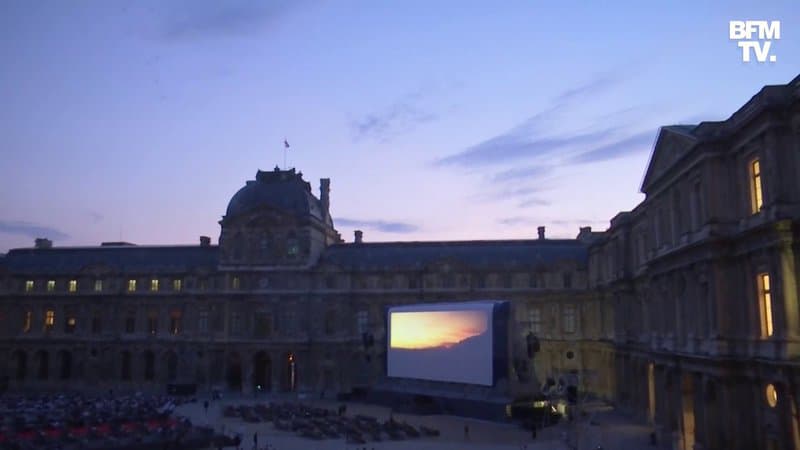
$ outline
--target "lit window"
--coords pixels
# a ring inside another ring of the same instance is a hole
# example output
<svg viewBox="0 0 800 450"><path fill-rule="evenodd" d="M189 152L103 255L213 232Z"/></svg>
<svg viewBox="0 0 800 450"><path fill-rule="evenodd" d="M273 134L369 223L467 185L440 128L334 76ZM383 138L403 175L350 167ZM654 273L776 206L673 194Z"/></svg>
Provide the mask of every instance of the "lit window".
<svg viewBox="0 0 800 450"><path fill-rule="evenodd" d="M240 288L240 281L239 277L233 277L232 280L232 289L237 290Z"/></svg>
<svg viewBox="0 0 800 450"><path fill-rule="evenodd" d="M751 210L752 214L758 213L761 209L763 205L762 183L761 178L760 162L759 159L755 159L750 163L751 189Z"/></svg>
<svg viewBox="0 0 800 450"><path fill-rule="evenodd" d="M576 309L574 305L565 305L563 312L563 328L564 332L569 333L574 333L576 330Z"/></svg>
<svg viewBox="0 0 800 450"><path fill-rule="evenodd" d="M33 291L35 286L34 281L30 280L27 280L25 283L25 292L31 292Z"/></svg>
<svg viewBox="0 0 800 450"><path fill-rule="evenodd" d="M77 280L70 280L68 286L68 291L72 293L77 292Z"/></svg>
<svg viewBox="0 0 800 450"><path fill-rule="evenodd" d="M54 291L55 289L55 281L53 280L48 280L47 285L47 291L50 292Z"/></svg>
<svg viewBox="0 0 800 450"><path fill-rule="evenodd" d="M45 321L44 325L46 330L49 330L53 328L55 320L54 311L52 310L47 310L45 316Z"/></svg>
<svg viewBox="0 0 800 450"><path fill-rule="evenodd" d="M528 316L530 331L537 335L541 333L541 309L538 307L531 307L528 311Z"/></svg>
<svg viewBox="0 0 800 450"><path fill-rule="evenodd" d="M31 330L32 322L32 311L26 311L23 322L23 332L27 333Z"/></svg>
<svg viewBox="0 0 800 450"><path fill-rule="evenodd" d="M159 289L159 280L157 279L151 279L150 288L151 291L158 291Z"/></svg>
<svg viewBox="0 0 800 450"><path fill-rule="evenodd" d="M770 280L768 273L763 273L758 275L758 292L761 321L761 332L762 338L773 336L773 319L771 295Z"/></svg>
<svg viewBox="0 0 800 450"><path fill-rule="evenodd" d="M133 292L136 291L136 280L134 279L129 279L128 282L128 290L129 292Z"/></svg>
<svg viewBox="0 0 800 450"><path fill-rule="evenodd" d="M102 292L103 288L103 281L98 279L99 280L95 280L94 285L94 291L97 292Z"/></svg>
<svg viewBox="0 0 800 450"><path fill-rule="evenodd" d="M773 384L768 384L766 387L766 399L767 403L771 408L775 408L777 406L778 398L778 394L776 389Z"/></svg>
<svg viewBox="0 0 800 450"><path fill-rule="evenodd" d="M182 288L182 280L180 279L174 279L173 282L173 290L176 291L180 291Z"/></svg>
<svg viewBox="0 0 800 450"><path fill-rule="evenodd" d="M76 327L76 318L74 317L68 317L65 323L65 333L73 333Z"/></svg>

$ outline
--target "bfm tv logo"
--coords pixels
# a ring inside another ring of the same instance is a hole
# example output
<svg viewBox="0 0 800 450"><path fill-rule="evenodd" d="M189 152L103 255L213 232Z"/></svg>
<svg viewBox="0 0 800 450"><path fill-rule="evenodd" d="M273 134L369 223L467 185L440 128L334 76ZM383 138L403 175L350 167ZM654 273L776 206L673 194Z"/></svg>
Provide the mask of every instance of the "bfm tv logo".
<svg viewBox="0 0 800 450"><path fill-rule="evenodd" d="M770 53L772 40L780 40L780 21L746 20L748 21L729 21L729 40L738 40L738 47L742 48L742 62L750 62L751 50L758 62L777 62L777 56ZM758 40L753 39L754 35L757 35Z"/></svg>

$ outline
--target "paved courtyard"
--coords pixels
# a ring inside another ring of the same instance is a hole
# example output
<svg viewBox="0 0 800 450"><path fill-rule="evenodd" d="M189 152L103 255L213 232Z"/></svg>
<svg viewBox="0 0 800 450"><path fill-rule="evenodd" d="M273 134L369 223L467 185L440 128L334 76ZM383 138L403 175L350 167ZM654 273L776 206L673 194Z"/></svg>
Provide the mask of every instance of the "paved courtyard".
<svg viewBox="0 0 800 450"><path fill-rule="evenodd" d="M259 447L280 450L300 450L319 449L354 450L358 449L379 450L411 449L415 450L494 449L500 450L541 449L563 450L571 448L564 440L564 436L580 436L581 450L593 450L600 444L604 450L620 449L631 450L655 449L649 443L648 436L651 429L634 423L608 408L600 408L589 418L585 419L578 425L565 422L539 431L537 438L533 440L530 433L513 424L492 422L451 416L435 415L422 416L397 413L393 414L394 420L406 422L417 427L421 425L439 430L441 434L437 437L424 437L412 440L372 442L365 444L348 444L344 439L312 440L300 437L291 432L277 430L271 422L257 423L247 423L238 418L222 418L222 409L228 405L264 403L271 401L284 401L288 399L264 397L257 399L239 396L210 402L208 413L204 413L202 396L197 402L183 405L177 408L176 414L187 417L197 424L207 424L228 434L242 434L242 449L253 449L253 434L257 431ZM374 417L381 421L389 420L390 410L386 407L356 403L347 403L347 415L361 414ZM307 405L326 408L335 411L341 402L318 400L296 400ZM469 438L464 437L464 426L469 426Z"/></svg>

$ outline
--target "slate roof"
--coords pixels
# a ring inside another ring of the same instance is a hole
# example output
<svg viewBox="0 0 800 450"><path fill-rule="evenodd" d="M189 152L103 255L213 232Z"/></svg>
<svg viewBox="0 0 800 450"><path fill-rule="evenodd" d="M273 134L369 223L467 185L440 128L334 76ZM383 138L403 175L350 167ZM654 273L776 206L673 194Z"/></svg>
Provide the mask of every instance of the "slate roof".
<svg viewBox="0 0 800 450"><path fill-rule="evenodd" d="M474 269L522 267L532 269L563 261L573 261L581 268L586 267L588 256L588 244L575 240L547 240L453 241L421 242L353 243L332 245L325 250L320 261L321 264L331 264L350 270L422 269L430 264L449 260L466 265Z"/></svg>
<svg viewBox="0 0 800 450"><path fill-rule="evenodd" d="M0 259L0 266L4 266L10 273L39 274L76 274L85 268L93 266L104 266L113 271L129 273L155 273L184 272L199 268L215 269L218 264L218 246L194 246L109 246L87 247L60 247L45 249L27 248L10 250L5 258Z"/></svg>
<svg viewBox="0 0 800 450"><path fill-rule="evenodd" d="M283 171L277 169L273 171L257 171L256 180L247 181L245 186L233 195L227 207L225 219L232 218L266 206L299 215L311 215L322 221L323 217L320 201L311 192L310 184L302 179L302 173L296 173L294 169Z"/></svg>

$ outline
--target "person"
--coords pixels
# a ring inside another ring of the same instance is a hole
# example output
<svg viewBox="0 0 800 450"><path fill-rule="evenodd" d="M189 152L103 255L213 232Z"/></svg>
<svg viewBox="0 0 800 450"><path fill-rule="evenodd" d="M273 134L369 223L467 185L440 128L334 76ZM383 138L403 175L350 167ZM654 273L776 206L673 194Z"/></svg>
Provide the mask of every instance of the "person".
<svg viewBox="0 0 800 450"><path fill-rule="evenodd" d="M208 400L205 400L203 405L204 407L205 412L206 416L208 414L208 410L209 404Z"/></svg>
<svg viewBox="0 0 800 450"><path fill-rule="evenodd" d="M465 440L469 440L469 425L467 424L465 424L464 429L464 434Z"/></svg>
<svg viewBox="0 0 800 450"><path fill-rule="evenodd" d="M255 431L253 437L253 446L254 450L257 450L258 448L258 435L257 431Z"/></svg>
<svg viewBox="0 0 800 450"><path fill-rule="evenodd" d="M535 440L537 436L537 429L535 424L533 424L532 429L532 439Z"/></svg>

